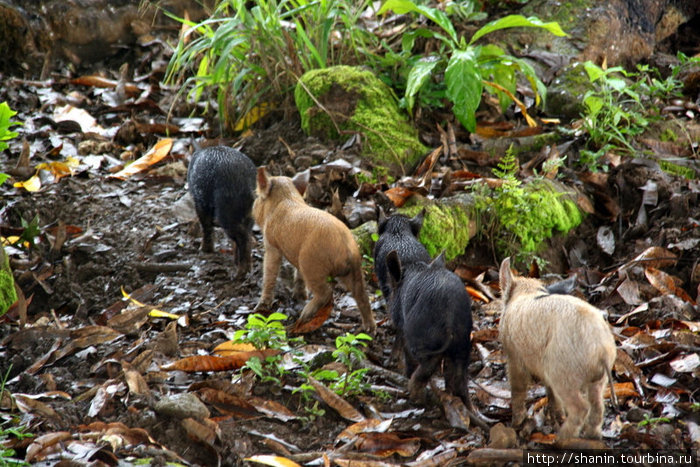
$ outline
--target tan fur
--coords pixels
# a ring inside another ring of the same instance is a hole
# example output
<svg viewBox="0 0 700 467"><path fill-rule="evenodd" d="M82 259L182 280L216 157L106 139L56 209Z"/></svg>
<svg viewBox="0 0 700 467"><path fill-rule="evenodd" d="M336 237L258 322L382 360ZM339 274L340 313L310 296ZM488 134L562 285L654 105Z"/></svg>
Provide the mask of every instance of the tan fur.
<svg viewBox="0 0 700 467"><path fill-rule="evenodd" d="M508 363L508 377L511 385L513 422L514 427L520 425L526 417L525 395L532 376L546 386L552 407L560 406L564 411L566 418L558 433L560 439L580 437L600 439L604 413L603 390L616 357L615 341L609 326L603 317L602 311L575 296L548 293L540 280L514 276L510 268L510 261L507 257L500 267L500 283L503 300L503 311L500 321L499 334Z"/></svg>
<svg viewBox="0 0 700 467"><path fill-rule="evenodd" d="M269 177L264 167L260 167L257 176L257 197L253 206L253 215L263 234L265 249L262 294L256 309L267 308L272 301L275 284L282 258L286 258L297 270L297 280L295 295L304 295L301 279L312 295L312 299L306 304L299 318L301 322L310 320L319 309L332 300L332 288L328 281L329 276L338 278L354 297L360 310L364 330L374 333L376 326L365 288L361 265L361 256L357 245L348 227L339 220L325 211L308 206L289 177Z"/></svg>

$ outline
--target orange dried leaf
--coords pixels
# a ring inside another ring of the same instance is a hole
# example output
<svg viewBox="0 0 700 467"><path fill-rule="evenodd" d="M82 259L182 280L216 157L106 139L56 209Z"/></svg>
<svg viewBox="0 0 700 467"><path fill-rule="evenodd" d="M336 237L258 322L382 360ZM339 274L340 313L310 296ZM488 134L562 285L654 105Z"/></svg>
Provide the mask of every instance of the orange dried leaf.
<svg viewBox="0 0 700 467"><path fill-rule="evenodd" d="M465 288L468 293L472 299L481 301L485 303L489 303L490 299L483 294L483 293L476 289L470 286L465 286Z"/></svg>
<svg viewBox="0 0 700 467"><path fill-rule="evenodd" d="M302 467L294 461L280 456L270 455L257 455L243 459L246 461L259 463L275 467Z"/></svg>
<svg viewBox="0 0 700 467"><path fill-rule="evenodd" d="M392 420L367 419L356 423L352 424L340 433L336 438L336 442L344 442L351 441L356 436L361 433L370 432L385 432L391 424Z"/></svg>
<svg viewBox="0 0 700 467"><path fill-rule="evenodd" d="M618 399L623 398L635 397L639 397L639 394L636 390L632 382L624 382L620 383L613 383L615 394ZM608 384L604 389L603 394L604 398L610 398L610 388Z"/></svg>
<svg viewBox="0 0 700 467"><path fill-rule="evenodd" d="M109 177L124 180L135 174L144 170L158 162L168 155L173 145L173 140L170 138L164 138L157 143L148 152L132 163L117 173L109 175Z"/></svg>
<svg viewBox="0 0 700 467"><path fill-rule="evenodd" d="M663 294L673 294L685 301L695 305L695 302L684 289L680 288L677 284L681 284L681 280L660 270L652 267L645 268L645 275L652 286L654 286L657 290Z"/></svg>
<svg viewBox="0 0 700 467"><path fill-rule="evenodd" d="M313 378L309 378L309 382L324 401L344 418L354 422L360 422L366 418L360 413L349 403L318 381Z"/></svg>
<svg viewBox="0 0 700 467"><path fill-rule="evenodd" d="M330 316L333 306L332 301L320 309L312 319L304 322L296 321L291 329L290 333L295 334L302 334L314 331L321 327Z"/></svg>
<svg viewBox="0 0 700 467"><path fill-rule="evenodd" d="M232 341L227 341L220 344L213 349L212 353L213 353L219 356L225 356L233 354L238 352L245 351L252 351L256 350L255 345L248 343L235 343Z"/></svg>
<svg viewBox="0 0 700 467"><path fill-rule="evenodd" d="M213 405L216 409L225 414L245 419L257 418L261 415L253 405L243 397L212 388L202 388L197 391L201 401Z"/></svg>
<svg viewBox="0 0 700 467"><path fill-rule="evenodd" d="M408 199L415 194L415 192L405 187L394 187L389 189L384 192L386 196L390 199L397 208L402 207Z"/></svg>
<svg viewBox="0 0 700 467"><path fill-rule="evenodd" d="M424 160L415 171L414 174L416 176L420 176L428 173L432 171L432 169L437 161L440 154L443 150L443 146L440 146L432 151Z"/></svg>
<svg viewBox="0 0 700 467"><path fill-rule="evenodd" d="M278 354L280 350L268 349L260 350L244 352L240 352L237 354L224 357L211 356L207 355L186 357L161 367L163 371L183 371L187 372L208 371L228 371L238 369L245 365L248 360L253 357L257 357L264 361L269 356Z"/></svg>
<svg viewBox="0 0 700 467"><path fill-rule="evenodd" d="M530 437L530 441L540 444L544 444L551 445L555 443L556 439L556 434L545 434L538 432L534 432Z"/></svg>
<svg viewBox="0 0 700 467"><path fill-rule="evenodd" d="M213 445L217 438L219 432L218 425L214 422L210 420L204 420L203 423L192 418L183 419L181 423L187 434L190 438L196 441L202 442L209 445Z"/></svg>
<svg viewBox="0 0 700 467"><path fill-rule="evenodd" d="M402 457L411 457L416 454L420 446L420 438L414 437L402 439L395 433L363 433L359 435L359 439L355 446L359 451L368 452L381 457L389 457L396 454Z"/></svg>

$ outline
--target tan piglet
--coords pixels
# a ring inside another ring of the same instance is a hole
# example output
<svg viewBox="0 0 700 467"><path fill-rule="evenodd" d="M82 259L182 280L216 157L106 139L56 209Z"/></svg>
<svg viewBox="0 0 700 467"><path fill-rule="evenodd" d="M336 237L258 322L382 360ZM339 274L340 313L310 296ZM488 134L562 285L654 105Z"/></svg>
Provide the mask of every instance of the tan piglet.
<svg viewBox="0 0 700 467"><path fill-rule="evenodd" d="M503 312L500 320L499 335L507 361L508 378L511 385L513 426L519 426L526 418L525 399L527 388L533 376L546 386L551 408L563 408L565 420L558 432L558 438L563 439L578 437L600 439L604 413L603 391L607 379L612 384L611 370L616 357L616 348L614 338L601 310L574 296L549 292L540 280L514 276L510 267L510 259L506 258L500 266L499 277L503 303Z"/></svg>
<svg viewBox="0 0 700 467"><path fill-rule="evenodd" d="M371 334L375 331L376 325L365 288L359 249L348 227L334 216L322 210L308 206L289 177L269 177L265 168L261 166L257 173L257 197L253 206L253 215L263 234L265 252L264 256L262 293L256 309L265 309L271 304L276 280L283 256L297 269L296 296L304 296L304 290L301 280L313 296L301 313L299 321L304 322L313 318L319 309L332 301L332 286L327 279L336 278L349 290L356 301L361 314L363 329Z"/></svg>

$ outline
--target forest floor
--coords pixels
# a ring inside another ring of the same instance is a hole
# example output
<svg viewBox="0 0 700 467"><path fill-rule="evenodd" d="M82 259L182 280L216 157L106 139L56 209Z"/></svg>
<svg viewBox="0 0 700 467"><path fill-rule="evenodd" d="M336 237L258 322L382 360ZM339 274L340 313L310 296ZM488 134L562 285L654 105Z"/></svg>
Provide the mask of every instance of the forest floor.
<svg viewBox="0 0 700 467"><path fill-rule="evenodd" d="M35 219L33 247L6 247L24 298L0 320L0 369L13 400L2 398L2 422L20 422L34 438L10 439L18 457L40 465L54 465L61 459L92 465L117 465L149 458L153 464L239 465L252 455L273 454L300 462L334 462L338 465L458 465L488 447L498 462L514 461L523 449L550 450L554 429L542 417L543 387L532 389L528 403L534 422L514 438L465 424L453 402L437 389L425 405L409 402L398 363L389 359L395 333L368 266L366 278L379 329L365 350L370 391L345 398L354 412L328 396L304 399L298 390L304 381L292 371L275 381L262 381L250 371L167 371L168 366L187 356L204 357L243 328L260 295L263 249L260 231L254 230L253 268L245 280L236 282L231 242L217 229L215 254L199 252L199 230L184 182L192 138L213 143L217 122L189 116L188 109L173 107L169 138L165 121L175 90L157 86L163 71L157 65L129 83L138 91L120 97L113 86L67 72L38 83L4 76L0 99L18 111L19 136L0 157L2 172L13 172L22 151L31 156L31 169L0 186L0 235L22 235ZM577 293L607 311L619 349L614 375L620 405L614 411L607 405L602 442L571 445L588 448L697 450L700 439L698 394L700 330L698 245L700 241L700 182L664 173L652 159L620 158L607 173L588 174L563 169L561 181L582 186L594 209L579 227L549 244L558 259L546 272L554 279L577 273ZM350 196L359 187L355 177L331 164L339 158L357 164L357 145L336 146L304 135L293 112L281 113L241 138L216 141L235 146L275 174L292 175L315 166L324 201L331 200L331 189L338 189L346 207L358 200L374 208L386 200L380 192ZM498 302L475 300L470 392L475 408L494 425L510 426L510 402L503 355L497 338ZM303 354L327 358L338 336L360 332L359 314L353 300L337 288L332 315L318 330L304 334ZM495 297L498 262L487 239L475 239L449 267L473 272ZM127 160L167 141L173 142L162 162L126 179L111 177ZM63 162L77 160L68 177L45 169L38 192L12 186L29 177L37 163ZM277 310L295 319L302 305L291 298L292 268L286 264L277 285ZM497 160L482 165L461 160L464 168L489 178ZM148 313L154 307L180 318L158 317ZM692 118L680 118L681 125L698 126ZM122 290L146 307L125 299ZM612 234L614 249L604 239Z"/></svg>

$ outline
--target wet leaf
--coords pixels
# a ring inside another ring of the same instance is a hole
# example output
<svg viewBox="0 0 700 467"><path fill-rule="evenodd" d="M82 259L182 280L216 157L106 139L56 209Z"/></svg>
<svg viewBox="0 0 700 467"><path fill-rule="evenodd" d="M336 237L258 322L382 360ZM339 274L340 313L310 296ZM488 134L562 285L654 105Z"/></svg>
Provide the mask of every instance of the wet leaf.
<svg viewBox="0 0 700 467"><path fill-rule="evenodd" d="M34 174L33 176L26 180L22 182L17 182L12 185L16 188L24 188L26 191L33 192L39 191L41 187L41 180L38 174Z"/></svg>
<svg viewBox="0 0 700 467"><path fill-rule="evenodd" d="M219 436L219 427L215 422L208 420L199 421L192 418L188 418L181 421L181 424L190 438L212 446Z"/></svg>
<svg viewBox="0 0 700 467"><path fill-rule="evenodd" d="M352 424L340 433L336 438L336 442L345 442L350 441L360 434L370 432L386 432L391 425L392 419L385 420L373 419L366 419L356 423Z"/></svg>
<svg viewBox="0 0 700 467"><path fill-rule="evenodd" d="M662 268L672 266L677 263L677 255L662 247L655 246L653 247L649 247L632 260L618 269L619 273L634 265L640 264L644 267Z"/></svg>
<svg viewBox="0 0 700 467"><path fill-rule="evenodd" d="M220 357L207 355L187 357L160 367L165 371L178 371L192 372L203 371L207 372L212 371L227 371L239 369L252 357L256 357L264 360L269 356L277 355L281 351L272 349L238 352L237 354L224 357Z"/></svg>
<svg viewBox="0 0 700 467"><path fill-rule="evenodd" d="M125 180L135 174L143 171L161 160L168 155L173 145L173 140L170 138L165 138L156 143L148 152L117 173L109 175L109 177Z"/></svg>
<svg viewBox="0 0 700 467"><path fill-rule="evenodd" d="M289 332L292 334L302 334L312 332L320 328L328 319L333 309L332 299L327 305L319 309L315 316L309 320L304 322L296 321Z"/></svg>
<svg viewBox="0 0 700 467"><path fill-rule="evenodd" d="M394 205L398 208L402 207L409 198L415 194L415 192L405 187L399 187L390 188L383 193L391 200Z"/></svg>
<svg viewBox="0 0 700 467"><path fill-rule="evenodd" d="M122 366L126 383L131 394L140 395L145 395L150 392L147 384L144 378L139 371L138 371L128 362L122 360Z"/></svg>
<svg viewBox="0 0 700 467"><path fill-rule="evenodd" d="M77 122L79 125L83 133L87 133L91 132L100 134L104 132L104 129L98 125L96 119L85 110L84 109L75 107L69 104L68 105L55 107L53 117L56 122Z"/></svg>
<svg viewBox="0 0 700 467"><path fill-rule="evenodd" d="M313 378L309 378L309 382L314 388L323 401L335 410L339 415L348 420L355 422L359 422L365 420L365 417L346 401L321 383Z"/></svg>
<svg viewBox="0 0 700 467"><path fill-rule="evenodd" d="M122 335L122 334L115 330L105 326L84 326L86 327L71 331L71 338L65 346L54 353L54 360L57 361L64 357L72 354L81 349L113 341Z"/></svg>
<svg viewBox="0 0 700 467"><path fill-rule="evenodd" d="M598 230L596 238L598 246L608 255L612 255L615 250L615 238L613 233L611 229L607 226L601 226Z"/></svg>
<svg viewBox="0 0 700 467"><path fill-rule="evenodd" d="M359 434L359 439L355 446L359 451L366 452L382 457L389 457L396 454L402 457L411 457L416 454L420 446L420 438L414 437L406 438L402 438L396 433L363 433Z"/></svg>
<svg viewBox="0 0 700 467"><path fill-rule="evenodd" d="M651 284L662 294L671 294L675 295L683 300L695 305L695 301L689 296L685 290L677 286L677 284L681 283L681 280L653 267L647 267L645 270L645 275Z"/></svg>
<svg viewBox="0 0 700 467"><path fill-rule="evenodd" d="M236 343L232 341L226 341L216 346L211 352L219 356L226 356L236 354L239 352L255 351L256 347L252 344L248 343Z"/></svg>
<svg viewBox="0 0 700 467"><path fill-rule="evenodd" d="M293 461L286 458L280 456L268 455L256 455L244 459L244 461L255 462L274 467L301 467L300 465Z"/></svg>
<svg viewBox="0 0 700 467"><path fill-rule="evenodd" d="M58 443L72 438L72 433L67 431L62 431L60 432L54 432L39 436L34 439L27 449L25 460L27 462L38 462L44 460L51 453L63 450L61 446L57 446Z"/></svg>
<svg viewBox="0 0 700 467"><path fill-rule="evenodd" d="M640 397L639 393L635 389L634 384L630 382L623 382L621 383L614 383L613 385L616 397L620 400L624 398ZM609 399L611 398L610 390L610 386L606 384L603 394L604 398Z"/></svg>
<svg viewBox="0 0 700 467"><path fill-rule="evenodd" d="M109 79L98 75L84 75L70 80L71 84L81 85L90 87L105 88L116 88L118 81ZM128 82L125 86L126 93L132 97L137 96L141 93L141 89L137 86Z"/></svg>
<svg viewBox="0 0 700 467"><path fill-rule="evenodd" d="M13 396L19 410L24 413L35 415L41 418L58 418L58 415L52 407L38 400L26 396L22 394L14 394Z"/></svg>
<svg viewBox="0 0 700 467"><path fill-rule="evenodd" d="M261 413L270 418L273 418L285 422L291 421L299 418L285 406L273 400L268 400L258 397L252 396L248 398L248 402L256 408Z"/></svg>
<svg viewBox="0 0 700 467"><path fill-rule="evenodd" d="M696 353L691 353L678 358L670 362L671 368L675 371L683 373L687 373L695 371L700 365L700 356Z"/></svg>

